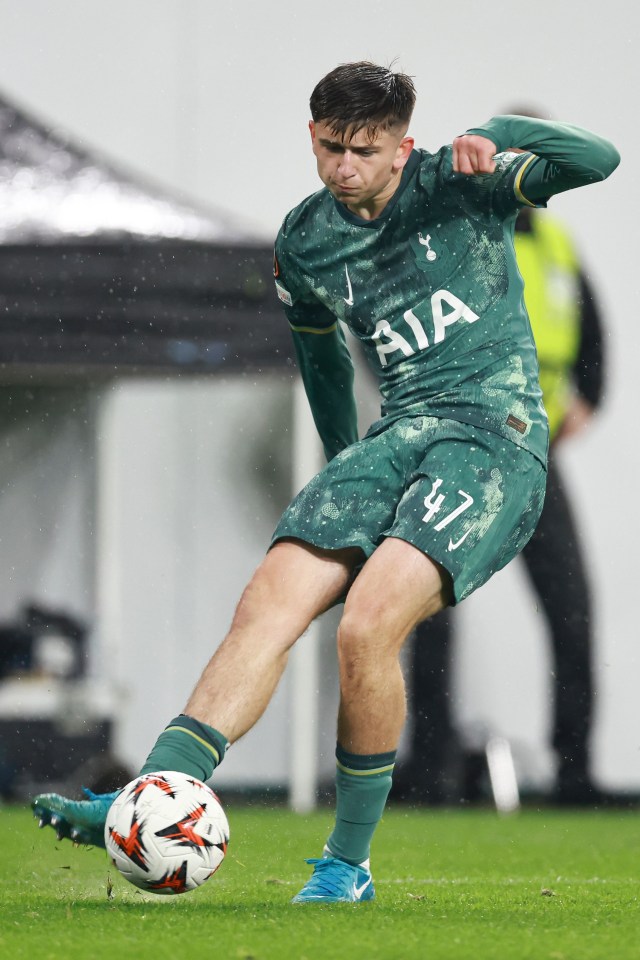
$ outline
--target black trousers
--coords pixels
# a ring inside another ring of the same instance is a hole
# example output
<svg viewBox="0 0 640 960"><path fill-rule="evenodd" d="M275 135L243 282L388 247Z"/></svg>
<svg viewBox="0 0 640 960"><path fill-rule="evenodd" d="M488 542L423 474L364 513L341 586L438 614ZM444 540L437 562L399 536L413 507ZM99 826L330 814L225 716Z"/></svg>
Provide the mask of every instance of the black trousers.
<svg viewBox="0 0 640 960"><path fill-rule="evenodd" d="M588 782L589 739L593 697L590 592L577 531L560 473L552 455L550 459L545 504L537 529L522 554L531 583L539 598L541 609L546 620L551 650L553 707L552 744L558 759L558 785ZM450 685L453 610L448 609L419 625L411 641L408 687L413 722L409 763L416 781L428 787L441 781L456 736L452 719Z"/></svg>

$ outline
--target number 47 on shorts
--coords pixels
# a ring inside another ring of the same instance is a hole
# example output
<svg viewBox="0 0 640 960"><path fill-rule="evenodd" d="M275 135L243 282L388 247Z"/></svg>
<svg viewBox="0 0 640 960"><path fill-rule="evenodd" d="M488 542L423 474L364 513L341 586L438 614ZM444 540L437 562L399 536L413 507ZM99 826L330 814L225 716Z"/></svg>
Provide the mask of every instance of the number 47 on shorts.
<svg viewBox="0 0 640 960"><path fill-rule="evenodd" d="M424 501L427 511L422 519L423 523L428 523L441 511L446 495L438 491L443 482L441 478L436 478L432 485L432 489ZM461 515L473 504L474 500L471 495L462 490L457 490L458 495L463 499L454 509L443 517L433 528L437 531L441 531ZM450 544L449 549L454 549L459 546L470 532L471 527L458 543Z"/></svg>

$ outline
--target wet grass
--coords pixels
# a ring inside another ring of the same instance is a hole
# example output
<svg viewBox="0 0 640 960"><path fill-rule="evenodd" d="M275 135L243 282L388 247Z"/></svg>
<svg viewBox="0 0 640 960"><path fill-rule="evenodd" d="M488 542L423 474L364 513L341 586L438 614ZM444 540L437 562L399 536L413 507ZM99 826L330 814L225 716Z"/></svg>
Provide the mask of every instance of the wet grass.
<svg viewBox="0 0 640 960"><path fill-rule="evenodd" d="M233 837L227 858L217 875L197 892L172 899L143 895L118 875L101 850L74 849L68 841L57 842L51 830L38 831L27 809L0 807L4 847L0 863L0 955L51 960L203 957L219 960L340 960L350 957L445 960L633 960L640 958L640 833L635 812L568 813L528 811L503 819L489 811L415 811L396 808L388 812L376 838L373 866L378 898L363 905L293 906L288 902L310 873L303 857L317 855L332 822L327 809L301 818L281 808L228 808Z"/></svg>

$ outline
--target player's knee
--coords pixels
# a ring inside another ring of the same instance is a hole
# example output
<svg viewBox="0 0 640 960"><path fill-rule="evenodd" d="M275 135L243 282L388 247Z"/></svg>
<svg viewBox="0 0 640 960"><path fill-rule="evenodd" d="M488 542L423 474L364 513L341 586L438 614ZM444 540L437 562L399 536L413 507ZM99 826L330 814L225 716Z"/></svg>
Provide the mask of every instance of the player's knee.
<svg viewBox="0 0 640 960"><path fill-rule="evenodd" d="M262 588L260 581L254 578L246 587L242 594L235 611L232 623L232 629L241 629L250 626L264 610L268 599L268 595Z"/></svg>
<svg viewBox="0 0 640 960"><path fill-rule="evenodd" d="M349 670L357 668L358 664L363 664L387 652L393 653L395 649L395 644L381 620L369 611L361 608L353 608L345 611L337 632L338 655L342 667Z"/></svg>

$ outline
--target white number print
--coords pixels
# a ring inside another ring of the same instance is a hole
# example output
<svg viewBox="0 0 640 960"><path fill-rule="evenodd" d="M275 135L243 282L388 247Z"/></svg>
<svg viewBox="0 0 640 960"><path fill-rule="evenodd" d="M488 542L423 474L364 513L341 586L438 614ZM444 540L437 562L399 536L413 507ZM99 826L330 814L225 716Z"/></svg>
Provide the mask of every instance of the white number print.
<svg viewBox="0 0 640 960"><path fill-rule="evenodd" d="M440 478L435 478L429 495L424 500L424 506L428 509L421 521L429 524L442 510L446 495L438 492L444 481ZM458 505L435 524L434 529L439 532L444 529L465 512L474 503L474 497L462 490L456 492L462 499ZM456 550L465 540L473 528L473 524L458 541L449 540L448 551Z"/></svg>

